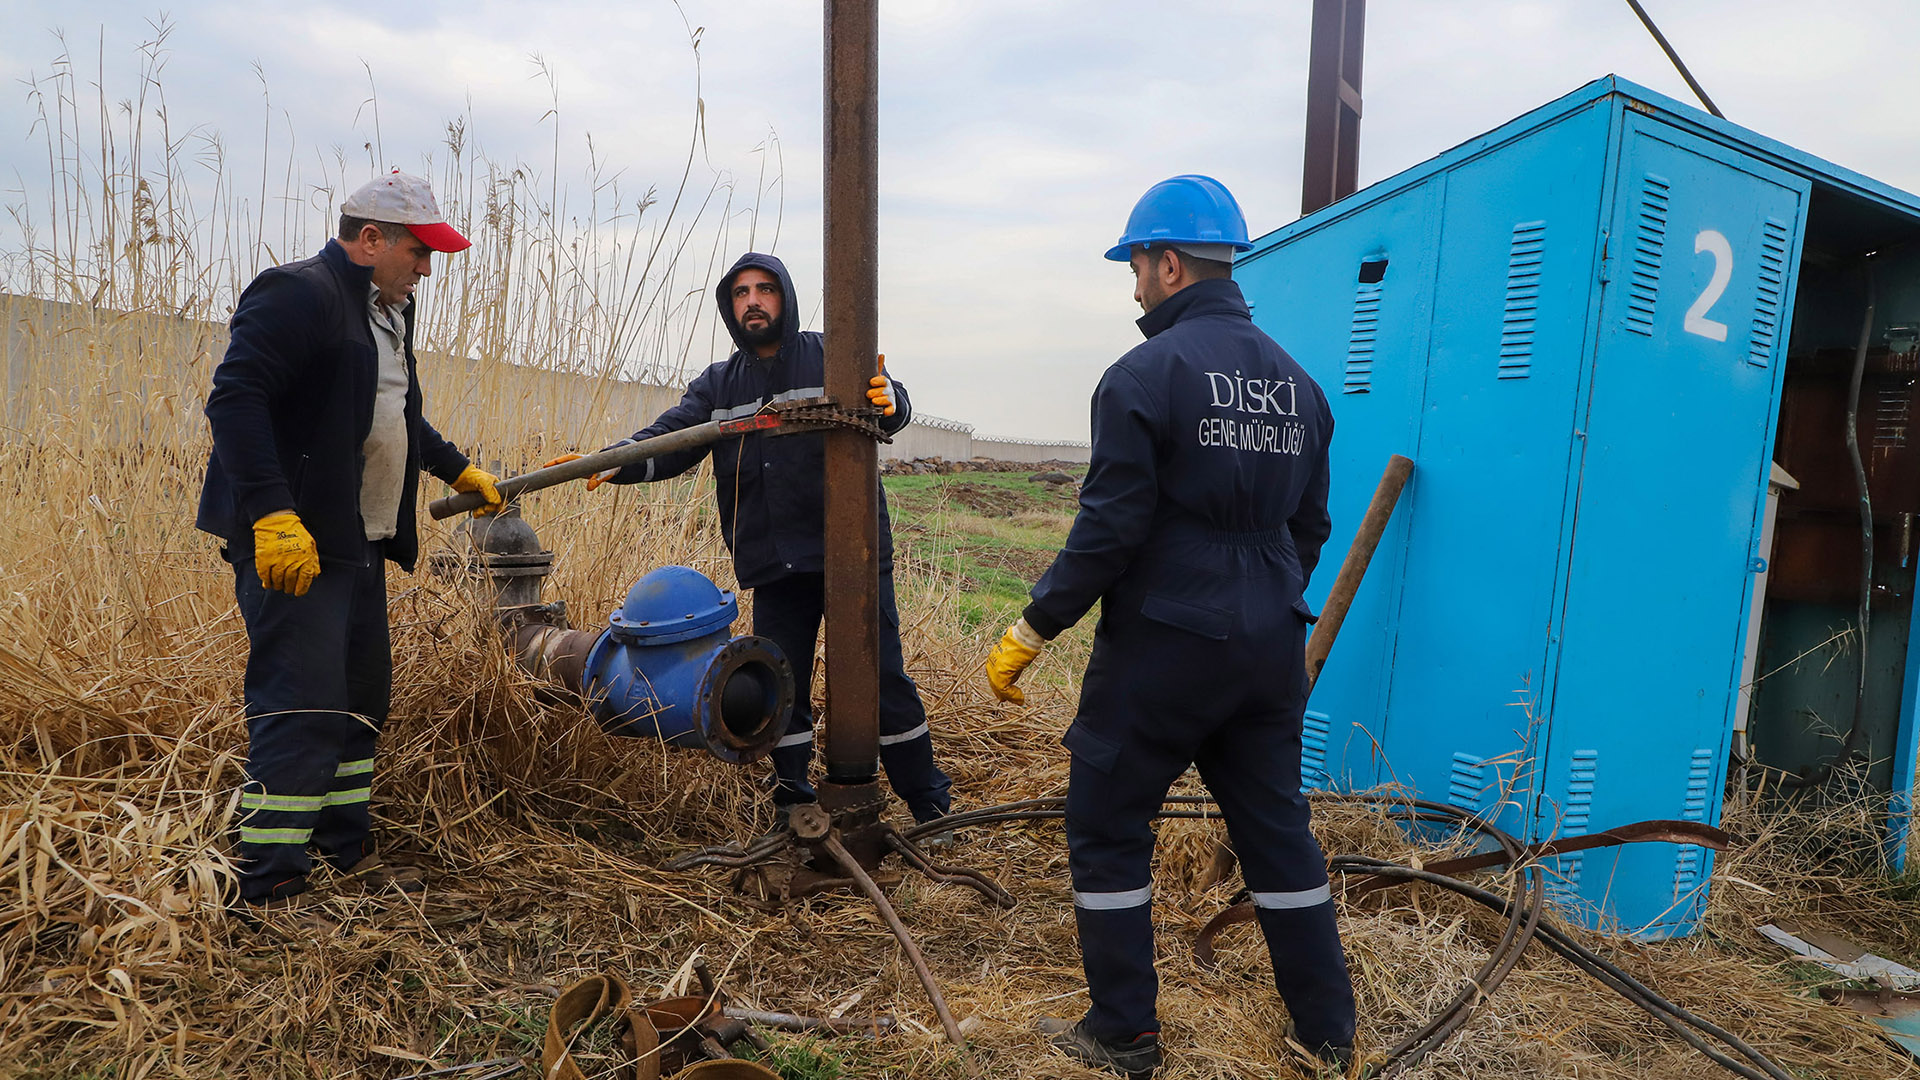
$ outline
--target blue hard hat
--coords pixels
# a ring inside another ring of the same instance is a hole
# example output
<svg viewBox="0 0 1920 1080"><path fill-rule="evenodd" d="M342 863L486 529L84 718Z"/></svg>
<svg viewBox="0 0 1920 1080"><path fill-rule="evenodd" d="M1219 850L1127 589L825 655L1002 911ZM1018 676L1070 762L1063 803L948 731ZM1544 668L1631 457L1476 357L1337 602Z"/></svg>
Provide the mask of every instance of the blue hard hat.
<svg viewBox="0 0 1920 1080"><path fill-rule="evenodd" d="M1243 213L1231 193L1219 181L1203 175L1191 174L1172 177L1153 186L1138 201L1130 214L1124 234L1104 256L1111 261L1129 261L1133 245L1170 244L1227 244L1237 252L1252 249Z"/></svg>

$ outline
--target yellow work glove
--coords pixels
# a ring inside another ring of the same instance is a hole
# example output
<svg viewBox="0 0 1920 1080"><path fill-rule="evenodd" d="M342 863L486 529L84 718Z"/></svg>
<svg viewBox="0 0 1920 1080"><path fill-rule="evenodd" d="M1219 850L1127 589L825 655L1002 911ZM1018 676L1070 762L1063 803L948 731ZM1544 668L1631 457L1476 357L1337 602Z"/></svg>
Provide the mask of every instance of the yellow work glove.
<svg viewBox="0 0 1920 1080"><path fill-rule="evenodd" d="M499 478L469 463L450 486L458 493L479 492L486 500L486 505L472 512L476 517L496 513L503 508L504 501L496 486Z"/></svg>
<svg viewBox="0 0 1920 1080"><path fill-rule="evenodd" d="M870 380L870 388L867 393L870 403L881 411L883 415L892 416L896 410L893 400L894 392L893 383L884 370L885 359L884 354L879 354L878 374Z"/></svg>
<svg viewBox="0 0 1920 1080"><path fill-rule="evenodd" d="M617 467L595 473L587 479L586 490L593 491L619 473L621 468ZM551 467L579 459L585 455L575 453L566 453L546 462L543 467ZM617 441L601 450L609 450L622 446L631 444L635 441L629 437Z"/></svg>
<svg viewBox="0 0 1920 1080"><path fill-rule="evenodd" d="M299 597L305 595L321 568L314 539L293 511L281 511L264 516L253 524L256 569L263 586Z"/></svg>
<svg viewBox="0 0 1920 1080"><path fill-rule="evenodd" d="M1009 627L986 661L987 679L994 695L1000 700L1024 705L1024 693L1014 684L1021 674L1045 647L1046 641L1021 618Z"/></svg>

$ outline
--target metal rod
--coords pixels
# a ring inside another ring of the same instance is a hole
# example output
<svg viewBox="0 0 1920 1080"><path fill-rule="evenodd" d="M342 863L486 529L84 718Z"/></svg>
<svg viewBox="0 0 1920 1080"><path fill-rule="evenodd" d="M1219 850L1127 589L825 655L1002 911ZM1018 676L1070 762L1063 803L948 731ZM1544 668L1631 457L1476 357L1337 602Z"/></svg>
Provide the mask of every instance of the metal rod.
<svg viewBox="0 0 1920 1080"><path fill-rule="evenodd" d="M1627 2L1709 113L1718 118L1724 118L1724 114L1717 107L1694 77L1638 0L1627 0Z"/></svg>
<svg viewBox="0 0 1920 1080"><path fill-rule="evenodd" d="M890 1014L862 1018L850 1017L822 1018L728 1006L722 1010L725 1016L784 1031L801 1032L821 1030L839 1034L881 1034L896 1026L897 1022Z"/></svg>
<svg viewBox="0 0 1920 1080"><path fill-rule="evenodd" d="M696 957L692 964L693 973L696 977L702 993L709 1001L715 1000L718 995L717 985L709 965L704 957Z"/></svg>
<svg viewBox="0 0 1920 1080"><path fill-rule="evenodd" d="M923 956L883 892L859 863L839 841L836 835L830 833L818 843L858 884L874 904L900 943L928 995L948 1039L957 1046L964 1048L966 1043Z"/></svg>
<svg viewBox="0 0 1920 1080"><path fill-rule="evenodd" d="M778 414L761 414L735 420L711 421L650 438L588 454L567 462L534 470L499 481L496 486L502 497L507 499L665 454L705 446L727 437L755 430L768 430L780 426ZM434 500L429 506L430 514L436 521L485 506L485 498L476 492L466 492Z"/></svg>
<svg viewBox="0 0 1920 1080"><path fill-rule="evenodd" d="M478 1062L456 1065L410 1074L397 1078L397 1080L423 1080L427 1078L480 1069L489 1069L511 1064L517 1069L523 1065L522 1059L516 1056L504 1056Z"/></svg>
<svg viewBox="0 0 1920 1080"><path fill-rule="evenodd" d="M878 0L825 0L825 390L842 408L862 404L877 358ZM878 775L878 467L875 443L850 429L825 432L825 592L826 760L828 780L851 785L868 782Z"/></svg>
<svg viewBox="0 0 1920 1080"><path fill-rule="evenodd" d="M961 884L973 888L1002 908L1012 909L1018 903L1012 895L982 872L968 867L933 864L914 843L889 827L886 839L888 846L915 868L932 880L945 884Z"/></svg>
<svg viewBox="0 0 1920 1080"><path fill-rule="evenodd" d="M1390 520L1398 499L1414 466L1409 458L1396 454L1391 456L1306 646L1306 667L1310 687L1316 683L1380 540Z"/></svg>

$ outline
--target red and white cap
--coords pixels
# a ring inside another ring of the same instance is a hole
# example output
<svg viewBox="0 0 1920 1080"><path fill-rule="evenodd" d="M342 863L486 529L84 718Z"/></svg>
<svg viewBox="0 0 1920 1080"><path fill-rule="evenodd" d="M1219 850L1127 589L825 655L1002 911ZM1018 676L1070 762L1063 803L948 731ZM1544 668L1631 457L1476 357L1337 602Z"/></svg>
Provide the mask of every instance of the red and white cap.
<svg viewBox="0 0 1920 1080"><path fill-rule="evenodd" d="M395 168L389 175L375 178L349 195L341 207L345 215L372 221L405 225L419 240L435 251L446 253L462 251L472 243L446 222L425 179L407 174Z"/></svg>

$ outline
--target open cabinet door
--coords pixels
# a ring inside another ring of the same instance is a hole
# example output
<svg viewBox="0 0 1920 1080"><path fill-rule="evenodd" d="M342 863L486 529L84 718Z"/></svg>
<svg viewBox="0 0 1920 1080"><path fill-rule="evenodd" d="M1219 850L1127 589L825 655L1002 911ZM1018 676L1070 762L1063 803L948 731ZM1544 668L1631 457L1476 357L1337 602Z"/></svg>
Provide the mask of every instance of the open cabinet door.
<svg viewBox="0 0 1920 1080"><path fill-rule="evenodd" d="M1718 824L1729 738L1767 486L1775 412L1809 182L1630 110L1625 119L1600 332L1584 424L1575 524L1566 572L1561 645L1539 816L1540 832L1579 833L1659 816ZM1704 900L1711 854L1698 847L1637 846L1562 862L1569 894L1611 912L1621 925L1653 938L1690 931Z"/></svg>

